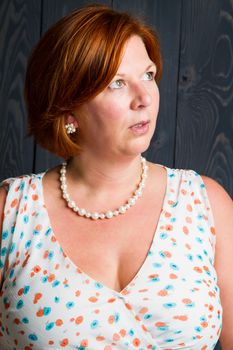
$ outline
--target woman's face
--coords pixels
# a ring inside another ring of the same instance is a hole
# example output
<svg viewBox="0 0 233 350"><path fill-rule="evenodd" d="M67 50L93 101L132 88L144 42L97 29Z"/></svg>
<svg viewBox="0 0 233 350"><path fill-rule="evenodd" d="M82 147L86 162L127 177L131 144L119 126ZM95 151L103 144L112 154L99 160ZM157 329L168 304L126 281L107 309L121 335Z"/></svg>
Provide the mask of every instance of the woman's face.
<svg viewBox="0 0 233 350"><path fill-rule="evenodd" d="M156 72L156 65L150 60L143 42L139 36L133 36L126 43L122 61L116 75L110 84L98 95L93 99L74 111L79 127L78 131L80 139L80 144L84 152L90 152L94 155L100 157L126 155L130 156L139 154L145 151L148 147L155 128L159 105L159 93L157 85L154 79Z"/></svg>

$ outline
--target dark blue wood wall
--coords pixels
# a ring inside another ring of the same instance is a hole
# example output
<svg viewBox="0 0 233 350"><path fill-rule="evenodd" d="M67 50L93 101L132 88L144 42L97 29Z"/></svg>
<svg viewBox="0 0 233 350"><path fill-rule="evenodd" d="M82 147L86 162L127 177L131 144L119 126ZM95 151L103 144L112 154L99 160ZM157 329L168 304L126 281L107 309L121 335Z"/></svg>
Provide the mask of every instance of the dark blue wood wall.
<svg viewBox="0 0 233 350"><path fill-rule="evenodd" d="M233 4L231 0L103 0L97 2L109 5L118 10L126 10L142 17L158 31L161 42L164 66L163 78L160 84L161 102L157 128L149 149L146 153L148 159L171 167L182 168L190 168L216 179L233 197ZM48 27L68 12L91 1L77 0L2 0L0 4L0 126L0 179L30 172L38 172L62 161L34 144L33 139L27 136L27 120L23 97L23 87L27 58L33 46Z"/></svg>
<svg viewBox="0 0 233 350"><path fill-rule="evenodd" d="M190 168L217 179L233 197L233 4L231 0L109 0L97 2L110 5L119 10L126 10L142 17L158 31L161 43L164 66L163 78L160 84L161 103L157 128L149 149L146 154L148 159L171 167L182 168ZM38 172L57 164L61 160L43 150L35 144L33 139L27 136L27 120L23 97L23 90L25 71L28 56L33 46L47 28L62 16L74 9L90 2L78 0L2 0L0 4L0 157L0 180L4 178L30 172Z"/></svg>

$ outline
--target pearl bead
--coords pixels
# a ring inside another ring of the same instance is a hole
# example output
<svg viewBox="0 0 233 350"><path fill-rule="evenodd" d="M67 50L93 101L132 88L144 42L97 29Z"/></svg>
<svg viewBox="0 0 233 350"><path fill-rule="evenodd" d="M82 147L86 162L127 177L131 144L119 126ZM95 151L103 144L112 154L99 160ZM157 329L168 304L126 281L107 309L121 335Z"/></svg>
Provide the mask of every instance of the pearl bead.
<svg viewBox="0 0 233 350"><path fill-rule="evenodd" d="M67 185L63 183L61 186L61 188L63 191L67 190Z"/></svg>
<svg viewBox="0 0 233 350"><path fill-rule="evenodd" d="M128 201L128 204L131 206L135 205L136 202L134 198L130 198Z"/></svg>
<svg viewBox="0 0 233 350"><path fill-rule="evenodd" d="M97 220L99 218L99 214L96 212L92 213L91 212L91 217L93 220Z"/></svg>
<svg viewBox="0 0 233 350"><path fill-rule="evenodd" d="M74 208L75 206L75 202L74 201L70 201L69 200L68 205L70 208Z"/></svg>
<svg viewBox="0 0 233 350"><path fill-rule="evenodd" d="M142 196L142 192L145 185L148 174L147 173L148 167L146 163L146 159L142 157L141 158L142 172L140 181L136 189L133 194L133 196L129 198L125 205L123 205L113 211L109 209L106 213L90 212L87 211L83 208L79 208L76 204L70 197L67 191L66 176L66 162L62 163L62 166L60 170L60 180L61 186L62 196L66 201L69 208L70 208L79 215L88 218L95 220L100 219L106 219L104 218L110 219L115 216L116 218L119 214L123 214L134 205L135 205L138 198Z"/></svg>
<svg viewBox="0 0 233 350"><path fill-rule="evenodd" d="M113 212L109 210L109 211L106 212L105 216L108 218L112 218L113 216Z"/></svg>
<svg viewBox="0 0 233 350"><path fill-rule="evenodd" d="M143 196L142 195L142 191L139 189L135 191L135 195L139 197Z"/></svg>
<svg viewBox="0 0 233 350"><path fill-rule="evenodd" d="M126 210L125 206L121 206L120 208L119 206L119 211L122 215L123 214L127 211Z"/></svg>
<svg viewBox="0 0 233 350"><path fill-rule="evenodd" d="M84 216L86 214L86 210L82 208L78 210L78 212L80 216Z"/></svg>

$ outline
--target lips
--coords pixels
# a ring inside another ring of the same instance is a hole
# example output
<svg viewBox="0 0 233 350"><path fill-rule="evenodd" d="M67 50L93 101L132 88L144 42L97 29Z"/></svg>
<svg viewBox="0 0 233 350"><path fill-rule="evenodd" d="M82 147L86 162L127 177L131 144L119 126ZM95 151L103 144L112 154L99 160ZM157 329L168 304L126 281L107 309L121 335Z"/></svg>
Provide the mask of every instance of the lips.
<svg viewBox="0 0 233 350"><path fill-rule="evenodd" d="M146 134L149 130L149 125L150 121L148 120L146 121L141 121L137 123L136 123L129 127L129 128L133 133L136 136L140 136Z"/></svg>
<svg viewBox="0 0 233 350"><path fill-rule="evenodd" d="M137 123L132 125L132 126L129 127L131 128L140 128L150 123L149 122L148 120L146 121L141 121Z"/></svg>

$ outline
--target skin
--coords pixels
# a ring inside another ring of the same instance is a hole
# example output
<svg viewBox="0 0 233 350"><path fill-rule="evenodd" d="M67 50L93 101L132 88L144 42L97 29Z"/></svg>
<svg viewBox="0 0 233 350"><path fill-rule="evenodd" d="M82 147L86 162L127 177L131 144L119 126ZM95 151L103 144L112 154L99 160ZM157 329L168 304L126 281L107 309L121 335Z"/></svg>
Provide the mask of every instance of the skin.
<svg viewBox="0 0 233 350"><path fill-rule="evenodd" d="M205 183L213 214L215 224L216 234L215 261L215 266L218 278L218 284L220 288L220 296L223 309L223 325L220 340L222 350L233 350L233 334L232 330L233 320L233 304L232 299L233 281L232 277L233 255L233 237L232 233L233 227L233 201L227 193L217 182L210 178L203 176L204 183Z"/></svg>
<svg viewBox="0 0 233 350"><path fill-rule="evenodd" d="M67 177L68 187L73 199L84 207L92 211L100 211L117 207L129 197L138 182L141 173L140 154L147 149L155 128L159 103L159 94L157 86L153 78L156 73L156 68L151 61L140 38L135 36L128 40L119 69L111 84L91 101L87 103L67 117L67 122L73 122L78 128L78 133L83 151L79 156L73 158L67 167ZM52 169L45 175L43 184L45 200L52 226L61 245L74 263L81 267L84 271L110 288L120 291L130 282L142 265L151 243L158 218L160 213L166 186L166 175L164 169L155 164L149 163L149 176L143 195L134 207L129 210L127 214L112 219L95 222L77 216L69 209L61 198L59 186L59 168ZM203 176L207 189L214 217L217 237L215 266L218 274L218 282L221 289L221 299L224 310L223 325L221 340L223 350L232 350L233 336L231 331L233 320L233 306L231 295L233 288L233 282L231 268L232 264L233 240L232 236L233 218L233 205L231 199L222 187L213 180ZM143 120L149 120L149 130L143 135L135 135L130 126ZM6 194L4 189L0 187L0 215L2 216ZM92 262L87 256L88 251L92 251ZM69 222L70 234L64 236ZM79 246L73 245L78 240ZM148 212L147 218L142 214ZM103 270L102 266L109 266Z"/></svg>
<svg viewBox="0 0 233 350"><path fill-rule="evenodd" d="M82 175L92 188L94 186L93 179L92 169L95 169L95 183L99 173L106 173L108 178L113 177L116 182L116 175L123 177L124 181L128 175L137 173L140 168L140 154L148 148L152 136L154 132L158 112L159 102L159 92L154 77L156 74L156 67L149 57L141 39L135 36L127 42L123 58L117 73L110 85L92 100L84 105L73 113L75 117L69 116L68 120L73 122L78 128L79 141L83 151L81 155L73 159L71 167L75 167L77 173L82 168ZM149 120L149 132L145 135L136 137L128 127L143 120ZM132 172L128 171L128 166L132 166ZM137 51L137 60L131 60L135 56ZM92 175L87 179L88 174ZM133 61L134 64L128 64Z"/></svg>

